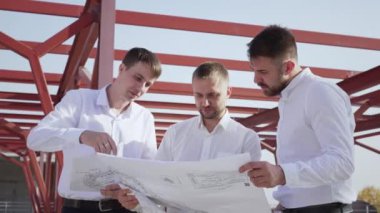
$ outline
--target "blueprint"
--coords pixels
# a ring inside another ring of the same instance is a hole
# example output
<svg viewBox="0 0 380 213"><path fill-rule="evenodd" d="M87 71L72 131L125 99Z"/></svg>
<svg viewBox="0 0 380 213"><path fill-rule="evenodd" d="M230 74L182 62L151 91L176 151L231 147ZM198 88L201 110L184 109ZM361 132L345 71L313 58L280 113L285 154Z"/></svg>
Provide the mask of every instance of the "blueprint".
<svg viewBox="0 0 380 213"><path fill-rule="evenodd" d="M196 212L203 213L226 212L237 212L244 213L259 212L261 213L270 212L270 208L268 204L263 190L253 186L246 174L241 174L237 171L239 167L250 160L249 154L241 154L233 156L211 160L192 162L168 162L127 158L122 158L98 153L94 155L74 159L70 186L71 190L89 192L97 192L102 188L110 184L116 183L123 187L127 187L133 190L144 212L163 212L162 206L181 209L181 212Z"/></svg>

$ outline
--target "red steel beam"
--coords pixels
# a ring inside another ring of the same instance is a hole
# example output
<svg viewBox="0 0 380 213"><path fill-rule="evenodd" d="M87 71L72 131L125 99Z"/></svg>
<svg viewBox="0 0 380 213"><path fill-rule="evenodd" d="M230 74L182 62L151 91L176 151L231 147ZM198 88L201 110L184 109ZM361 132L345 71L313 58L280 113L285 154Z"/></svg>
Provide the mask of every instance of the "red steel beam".
<svg viewBox="0 0 380 213"><path fill-rule="evenodd" d="M356 121L356 125L355 132L359 132L368 130L375 129L380 127L380 118L373 118L375 119L370 119L362 121Z"/></svg>
<svg viewBox="0 0 380 213"><path fill-rule="evenodd" d="M193 92L191 84L178 83L166 82L155 82L148 92L151 93L168 94L193 96ZM231 98L239 99L252 100L273 101L277 101L279 97L268 97L264 96L260 89L252 89L246 88L232 87L232 93Z"/></svg>
<svg viewBox="0 0 380 213"><path fill-rule="evenodd" d="M164 119L179 120L183 120L188 119L197 115L181 114L164 113L160 113L156 112L154 113L153 114L154 118L157 119ZM0 115L1 117L1 113Z"/></svg>
<svg viewBox="0 0 380 213"><path fill-rule="evenodd" d="M2 82L6 82L23 83L34 84L34 79L32 73L29 71L20 71L4 69L0 69L0 81ZM62 74L50 73L44 73L46 80L49 85L58 85L62 76Z"/></svg>
<svg viewBox="0 0 380 213"><path fill-rule="evenodd" d="M279 115L277 107L275 108L266 110L243 119L238 119L237 121L249 128L256 128L256 125L273 123L278 121Z"/></svg>
<svg viewBox="0 0 380 213"><path fill-rule="evenodd" d="M16 123L12 122L10 122L2 118L0 118L0 126L8 131L13 133L24 140L26 140L26 138L28 134L29 133L19 127Z"/></svg>
<svg viewBox="0 0 380 213"><path fill-rule="evenodd" d="M358 136L354 137L355 140L366 138L372 137L380 135L380 131L375 132L366 134L365 134Z"/></svg>
<svg viewBox="0 0 380 213"><path fill-rule="evenodd" d="M81 16L80 16L78 20L68 26L44 42L35 47L34 50L39 57L43 56L44 55L56 47L60 45L65 41L74 35L78 33L82 29L88 27L94 20L94 15L90 13L86 13Z"/></svg>
<svg viewBox="0 0 380 213"><path fill-rule="evenodd" d="M0 1L0 9L5 10L19 12L24 12L37 14L52 15L56 16L75 17L79 17L82 11L83 11L83 7L79 6L64 4L44 2L25 0L4 0Z"/></svg>
<svg viewBox="0 0 380 213"><path fill-rule="evenodd" d="M176 123L177 122L157 122L156 120L155 125L155 127L161 127L166 128Z"/></svg>
<svg viewBox="0 0 380 213"><path fill-rule="evenodd" d="M155 131L157 136L163 136L165 134L166 130L157 130Z"/></svg>
<svg viewBox="0 0 380 213"><path fill-rule="evenodd" d="M153 14L137 12L116 10L116 23L121 24L133 25L151 27L199 32L236 36L253 37L261 31L265 27L263 26L253 25L229 22L217 21L201 19L164 15ZM306 43L355 48L374 50L380 50L380 39L343 35L328 33L315 32L302 30L292 30L298 42ZM83 6L67 5L55 3L41 2L31 2L23 0L4 0L0 2L0 9L12 11L25 12L70 17L79 17L81 11L83 11Z"/></svg>
<svg viewBox="0 0 380 213"><path fill-rule="evenodd" d="M359 142L355 140L355 144L361 147L376 153L379 154L380 154L380 150L373 147L367 145L363 143Z"/></svg>
<svg viewBox="0 0 380 213"><path fill-rule="evenodd" d="M112 82L113 76L113 70L114 48L114 42L115 20L116 13L115 8L115 0L109 0L105 1L101 1L100 16L100 26L98 43L97 74L98 72L97 84L97 88L101 88L108 84Z"/></svg>
<svg viewBox="0 0 380 213"><path fill-rule="evenodd" d="M253 25L219 21L191 18L187 18L175 16L153 14L128 11L117 11L117 23L141 26L153 27L198 32L211 33L225 35L236 36L253 37L263 30L264 26ZM328 33L324 33L301 30L292 30L292 31L296 38L297 42L315 44L356 48L375 50L380 50L380 39L343 35Z"/></svg>
<svg viewBox="0 0 380 213"><path fill-rule="evenodd" d="M78 67L84 65L96 40L98 36L97 23L94 23L89 26L81 31L75 38L64 72L61 77L61 81L59 85L59 88L57 92L59 99L63 97L64 94L75 86L75 81L77 77L78 73Z"/></svg>
<svg viewBox="0 0 380 213"><path fill-rule="evenodd" d="M0 31L0 44L9 49L13 51L21 56L25 58L29 58L32 54L33 56L33 52L30 47L21 42L18 41L9 36L4 33Z"/></svg>
<svg viewBox="0 0 380 213"><path fill-rule="evenodd" d="M338 83L336 84L339 86L344 90L350 95L356 92L362 91L363 90L380 84L380 77L379 79L380 73L380 66L377 66L365 72L361 72L361 73L354 76Z"/></svg>
<svg viewBox="0 0 380 213"><path fill-rule="evenodd" d="M24 156L24 164L23 169L30 195L32 203L34 210L36 213L43 212L41 208L42 206L41 198L43 199L44 207L44 212L50 212L49 210L49 206L44 197L43 189L39 188L35 187L35 182L33 178L32 168L34 168L33 164L29 159L27 155L25 158ZM44 186L44 182L39 178L36 179L39 187L41 183L43 187ZM39 174L35 176L39 177ZM38 189L40 193L37 192ZM28 152L31 153L31 151Z"/></svg>
<svg viewBox="0 0 380 213"><path fill-rule="evenodd" d="M34 55L29 58L29 61L31 66L32 72L37 89L39 97L40 97L42 110L43 110L44 114L47 114L53 110L53 107L51 98L48 91L46 79L43 73L40 63L39 58L38 59L36 55Z"/></svg>
<svg viewBox="0 0 380 213"><path fill-rule="evenodd" d="M168 64L182 66L191 66L195 67L202 63L206 61L214 61L222 63L226 68L232 70L247 71L251 72L248 61L235 60L215 58L205 57L192 56L176 55L171 54L157 53L160 60L163 64ZM354 71L348 70L349 71L338 69L325 68L315 67L310 67L314 74L324 77L332 78L337 79L344 79L352 76L358 73ZM50 51L50 53L59 54L63 54L68 55L72 45L61 45ZM114 60L122 60L127 51L123 50L115 49ZM33 47L41 43L37 42L24 41L22 42L32 47ZM95 58L97 50L97 48L93 48L88 57ZM0 48L7 49L0 45Z"/></svg>
<svg viewBox="0 0 380 213"><path fill-rule="evenodd" d="M168 94L177 95L182 95L193 96L193 93L191 84L179 83L167 82L163 82L159 81L154 83L152 87L149 89L148 93ZM260 89L255 89L236 87L232 87L232 93L231 98L240 99L252 100L273 101L278 101L278 97L268 97L264 96ZM12 80L13 82L17 82L16 78L21 80L19 81L25 82L30 81L32 84L32 79L29 72L19 72L17 71L15 76ZM62 78L62 82L68 82L68 77L64 75L71 75L74 73L65 73ZM0 70L0 75L4 74L11 74L12 71L4 71ZM56 78L60 75L53 75L55 76L50 76L49 80L53 82L53 77L56 81ZM59 89L66 87L68 83L62 83ZM66 90L62 89L62 90L59 94L63 95ZM177 88L174 91L173 88ZM74 72L74 69L71 70Z"/></svg>
<svg viewBox="0 0 380 213"><path fill-rule="evenodd" d="M265 149L274 154L276 150L276 148L270 144L274 144L271 142L266 140L262 140L264 141L261 141L261 149Z"/></svg>
<svg viewBox="0 0 380 213"><path fill-rule="evenodd" d="M7 113L0 113L0 117L3 118L20 119L27 119L40 120L45 116L40 115L24 114ZM1 129L0 132L1 134Z"/></svg>
<svg viewBox="0 0 380 213"><path fill-rule="evenodd" d="M352 97L351 99L351 103L364 104L366 102L375 100L380 97L380 90L375 90L377 91L370 92L366 94L360 96ZM373 105L372 103L371 105Z"/></svg>
<svg viewBox="0 0 380 213"><path fill-rule="evenodd" d="M184 110L188 110L192 111L196 109L194 104L172 103L159 102L155 101L145 101L141 100L136 102L148 108L155 109L163 109ZM40 104L36 103L22 103L7 101L1 101L0 99L0 109L15 110L22 110L41 111L41 109ZM265 109L256 108L248 107L244 107L228 106L229 112L232 113L252 114L256 113L260 111L264 111Z"/></svg>

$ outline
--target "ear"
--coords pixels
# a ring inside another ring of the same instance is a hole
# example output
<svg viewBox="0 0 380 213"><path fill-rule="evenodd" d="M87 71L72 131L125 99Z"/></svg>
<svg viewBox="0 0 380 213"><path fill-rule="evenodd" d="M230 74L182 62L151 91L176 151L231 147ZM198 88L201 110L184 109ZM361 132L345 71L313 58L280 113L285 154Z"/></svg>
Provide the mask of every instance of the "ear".
<svg viewBox="0 0 380 213"><path fill-rule="evenodd" d="M295 62L292 60L288 60L288 61L284 63L286 63L286 67L285 74L288 75L292 72L295 67Z"/></svg>
<svg viewBox="0 0 380 213"><path fill-rule="evenodd" d="M229 98L231 96L232 92L232 87L229 87L228 85L227 92L227 97Z"/></svg>
<svg viewBox="0 0 380 213"><path fill-rule="evenodd" d="M125 69L127 69L126 65L122 63L121 63L119 67L119 73Z"/></svg>

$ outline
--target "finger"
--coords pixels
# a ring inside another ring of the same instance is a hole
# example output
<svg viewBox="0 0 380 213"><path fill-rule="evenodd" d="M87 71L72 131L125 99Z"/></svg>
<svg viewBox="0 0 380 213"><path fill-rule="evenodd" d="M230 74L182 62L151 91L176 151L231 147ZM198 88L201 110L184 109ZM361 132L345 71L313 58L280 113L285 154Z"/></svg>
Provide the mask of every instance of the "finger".
<svg viewBox="0 0 380 213"><path fill-rule="evenodd" d="M136 207L136 206L140 203L136 200L132 201L126 201L122 202L118 201L122 204L122 206L128 209L132 209Z"/></svg>
<svg viewBox="0 0 380 213"><path fill-rule="evenodd" d="M133 195L128 195L126 200L124 201L131 203L132 202L136 202L137 200L137 198Z"/></svg>
<svg viewBox="0 0 380 213"><path fill-rule="evenodd" d="M256 187L269 187L269 183L267 179L262 177L258 177L260 178L254 178L254 181L253 182Z"/></svg>
<svg viewBox="0 0 380 213"><path fill-rule="evenodd" d="M247 163L243 165L239 168L239 172L242 173L244 173L246 171L252 170L251 169L250 163L252 163L250 162L248 163Z"/></svg>
<svg viewBox="0 0 380 213"><path fill-rule="evenodd" d="M253 178L262 177L266 175L266 173L264 169L254 169L250 170L247 174L248 176Z"/></svg>
<svg viewBox="0 0 380 213"><path fill-rule="evenodd" d="M102 142L101 142L99 143L98 144L98 148L100 153L105 153L105 148Z"/></svg>
<svg viewBox="0 0 380 213"><path fill-rule="evenodd" d="M110 190L118 190L122 188L118 185L120 184L117 184L113 183L115 184L110 184L105 187L105 189Z"/></svg>
<svg viewBox="0 0 380 213"><path fill-rule="evenodd" d="M131 191L128 189L122 189L118 191L118 196L117 194L118 198L123 199L127 199L125 198L129 195L127 194Z"/></svg>
<svg viewBox="0 0 380 213"><path fill-rule="evenodd" d="M113 191L106 190L102 190L100 191L102 195L108 198L115 198L114 194L116 193Z"/></svg>
<svg viewBox="0 0 380 213"><path fill-rule="evenodd" d="M104 142L103 144L105 152L105 153L110 154L111 152L111 148L108 142Z"/></svg>
<svg viewBox="0 0 380 213"><path fill-rule="evenodd" d="M100 148L99 144L94 144L93 146L96 152L101 152L101 148Z"/></svg>
<svg viewBox="0 0 380 213"><path fill-rule="evenodd" d="M243 165L239 168L239 172L242 173L246 171L248 171L253 169L258 166L256 166L257 162L249 162Z"/></svg>
<svg viewBox="0 0 380 213"><path fill-rule="evenodd" d="M111 148L110 152L115 155L117 154L117 148L116 144L112 138L110 136L109 138L108 143L110 146L110 150Z"/></svg>

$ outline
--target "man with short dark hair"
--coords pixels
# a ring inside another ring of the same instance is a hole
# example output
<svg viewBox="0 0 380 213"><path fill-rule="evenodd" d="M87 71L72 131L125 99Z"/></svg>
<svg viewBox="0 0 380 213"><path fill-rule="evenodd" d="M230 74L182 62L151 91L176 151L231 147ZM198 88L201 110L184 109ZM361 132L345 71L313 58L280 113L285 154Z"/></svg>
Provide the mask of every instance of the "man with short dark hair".
<svg viewBox="0 0 380 213"><path fill-rule="evenodd" d="M355 124L350 102L348 95L336 85L314 75L309 68L302 68L298 65L296 41L290 31L285 28L274 25L266 28L261 32L250 42L248 51L251 67L255 74L254 79L255 83L260 86L264 94L268 96L280 95L278 110L280 117L277 129L277 165L273 165L267 162L251 162L244 165L240 168L241 173L247 171L252 182L258 187L272 187L279 186L272 196L279 201L279 209L286 213L319 213L352 212L351 203L356 197L351 185L351 177L354 171L353 148L353 133Z"/></svg>

